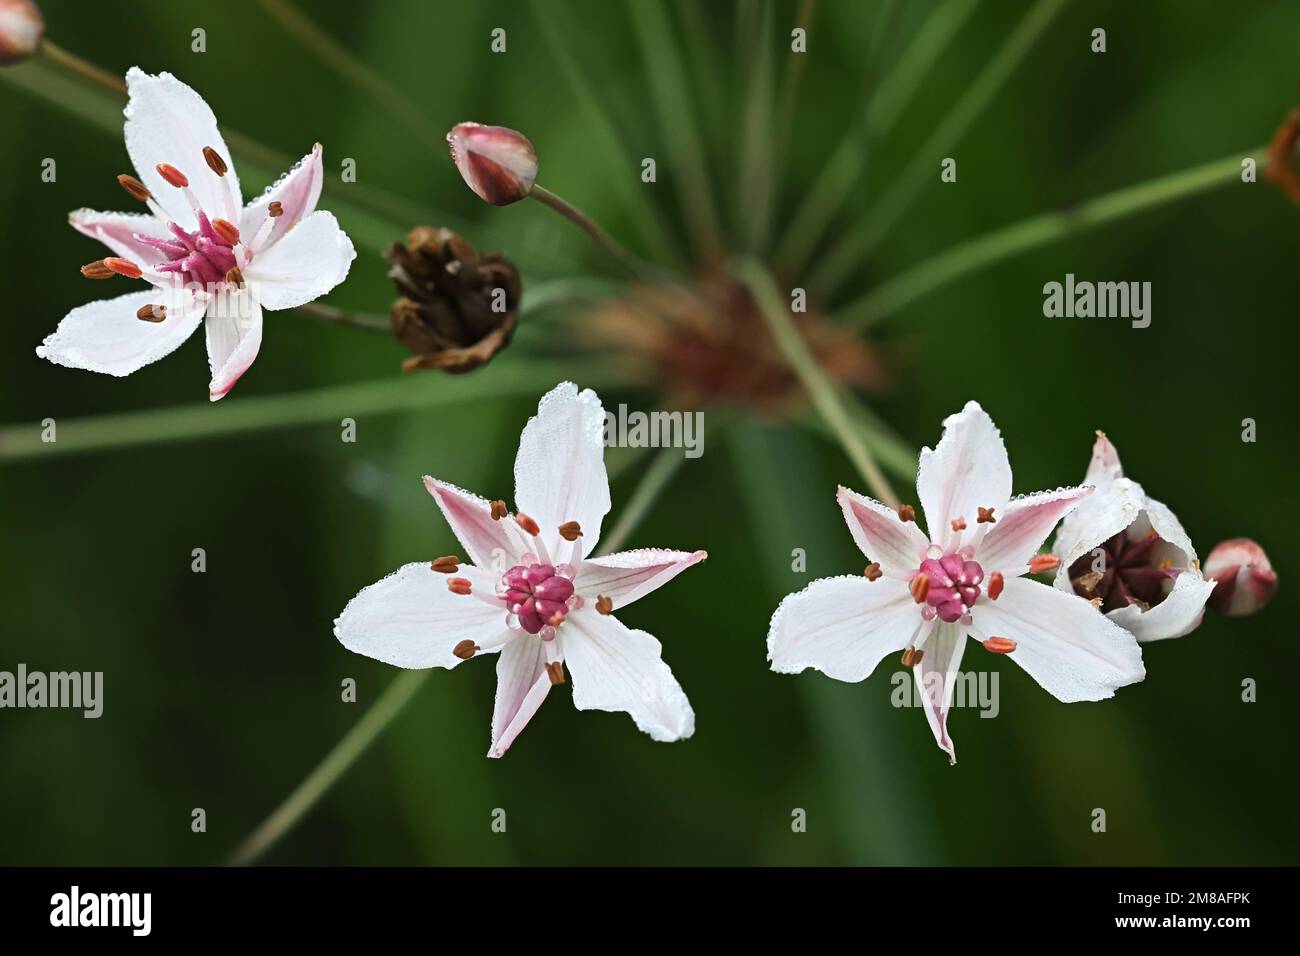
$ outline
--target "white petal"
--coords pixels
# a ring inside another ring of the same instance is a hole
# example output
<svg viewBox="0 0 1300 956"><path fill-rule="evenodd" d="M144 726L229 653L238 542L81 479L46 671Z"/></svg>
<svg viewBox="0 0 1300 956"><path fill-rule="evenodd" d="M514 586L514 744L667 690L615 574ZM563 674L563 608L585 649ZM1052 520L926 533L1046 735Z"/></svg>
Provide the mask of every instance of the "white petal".
<svg viewBox="0 0 1300 956"><path fill-rule="evenodd" d="M209 388L211 401L216 401L225 396L254 361L260 348L263 323L262 309L248 288L244 287L236 291L220 288L209 307L205 329L211 377Z"/></svg>
<svg viewBox="0 0 1300 956"><path fill-rule="evenodd" d="M330 291L344 280L356 255L352 242L342 230L331 212L315 211L294 227L279 241L268 249L257 252L244 274L255 295L264 308L273 311L296 307L312 301Z"/></svg>
<svg viewBox="0 0 1300 956"><path fill-rule="evenodd" d="M575 590L590 601L601 595L611 598L615 610L622 608L662 586L686 569L708 557L705 551L688 552L658 549L640 549L591 558L583 561L574 580Z"/></svg>
<svg viewBox="0 0 1300 956"><path fill-rule="evenodd" d="M662 661L660 641L644 631L629 629L611 615L601 615L589 606L572 614L561 628L558 639L572 678L574 704L580 710L599 710L629 713L639 728L657 741L673 741L690 737L694 731L694 714L682 689L667 664Z"/></svg>
<svg viewBox="0 0 1300 956"><path fill-rule="evenodd" d="M1205 580L1198 571L1185 570L1175 580L1172 590L1157 604L1145 611L1132 604L1109 612L1106 616L1131 633L1141 642L1169 639L1183 636L1198 628L1203 616L1205 605L1215 585L1214 580Z"/></svg>
<svg viewBox="0 0 1300 956"><path fill-rule="evenodd" d="M504 574L518 557L516 544L506 533L503 522L512 518L494 520L491 515L491 505L487 500L450 484L425 476L423 480L426 488L438 504L449 525L472 563L500 575Z"/></svg>
<svg viewBox="0 0 1300 956"><path fill-rule="evenodd" d="M925 701L925 715L939 747L947 753L951 763L955 763L955 747L948 729L948 721L959 669L967 639L966 631L958 624L938 622L924 642L922 660L912 668L919 694Z"/></svg>
<svg viewBox="0 0 1300 956"><path fill-rule="evenodd" d="M536 520L551 555L560 548L559 526L576 520L582 528L581 553L584 557L592 552L599 539L602 521L611 507L603 448L604 413L598 396L591 390L580 391L572 382L561 383L539 401L538 414L530 419L522 432L514 469L516 509Z"/></svg>
<svg viewBox="0 0 1300 956"><path fill-rule="evenodd" d="M869 560L879 563L885 572L905 572L917 570L931 542L914 522L903 522L892 508L841 486L837 493L837 499L855 543Z"/></svg>
<svg viewBox="0 0 1300 956"><path fill-rule="evenodd" d="M498 758L504 754L540 707L553 684L545 670L544 642L538 636L521 633L502 649L497 661L497 689L492 724L492 741L488 756Z"/></svg>
<svg viewBox="0 0 1300 956"><path fill-rule="evenodd" d="M175 239L164 224L151 214L108 212L101 212L88 209L79 209L69 214L69 223L78 231L103 243L116 255L143 266L151 266L161 264L166 259L160 251L136 239L135 234L141 234L159 239Z"/></svg>
<svg viewBox="0 0 1300 956"><path fill-rule="evenodd" d="M1065 592L1074 593L1069 577L1069 568L1079 558L1099 548L1108 540L1131 525L1141 514L1146 498L1141 486L1127 478L1120 478L1112 482L1105 483L1080 502L1074 510L1062 521L1053 546L1053 552L1062 562L1054 581L1055 586Z"/></svg>
<svg viewBox="0 0 1300 956"><path fill-rule="evenodd" d="M1085 477L1085 483L1099 487L1124 476L1117 451L1104 433L1098 431L1089 465Z"/></svg>
<svg viewBox="0 0 1300 956"><path fill-rule="evenodd" d="M981 600L972 609L974 625L986 637L1004 637L1017 641L1017 648L1008 655L1054 697L1065 702L1108 699L1116 689L1142 680L1145 675L1140 648L1131 634L1105 617L1085 599L1026 578L1007 579L1002 595L995 601Z"/></svg>
<svg viewBox="0 0 1300 956"><path fill-rule="evenodd" d="M812 581L804 590L786 597L772 616L767 645L772 671L795 674L811 667L835 679L854 683L865 679L885 656L907 647L921 622L920 612L904 582L886 576L871 582L862 576L843 576Z"/></svg>
<svg viewBox="0 0 1300 956"><path fill-rule="evenodd" d="M1038 551L1061 517L1075 507L1078 502L1094 492L1092 486L1079 486L1018 497L1010 501L976 550L975 558L985 571L986 576L995 571L1018 573Z"/></svg>
<svg viewBox="0 0 1300 956"><path fill-rule="evenodd" d="M918 495L924 510L930 538L941 541L952 519L963 518L974 527L978 507L994 508L998 517L1011 494L1012 478L1008 457L1000 433L990 418L976 402L970 401L960 412L944 419L944 435L935 449L924 448L921 452L917 483Z"/></svg>
<svg viewBox="0 0 1300 956"><path fill-rule="evenodd" d="M119 376L125 376L171 353L195 331L204 314L205 304L183 289L150 289L90 303L72 310L35 351L38 356L56 364ZM144 305L166 306L167 318L157 323L139 319L136 314Z"/></svg>
<svg viewBox="0 0 1300 956"><path fill-rule="evenodd" d="M315 211L323 183L322 148L319 142L307 155L245 208L239 224L241 235L251 242L259 233L268 215L268 207L272 201L281 203L281 212L269 234L258 246L263 251L273 245L292 228Z"/></svg>
<svg viewBox="0 0 1300 956"><path fill-rule="evenodd" d="M1164 504L1149 497L1145 501L1145 511L1152 528L1160 538L1183 552L1184 560L1176 562L1176 566L1183 567L1197 562L1197 555L1188 535L1174 513Z"/></svg>
<svg viewBox="0 0 1300 956"><path fill-rule="evenodd" d="M350 650L395 666L411 669L438 667L450 669L462 662L451 651L463 640L470 640L482 647L484 653L498 649L507 628L504 607L494 608L471 595L459 595L448 590L448 576L431 570L428 563L411 563L356 594L333 624L337 639ZM495 581L490 574L469 566L462 566L456 576L468 578L474 588L492 589Z"/></svg>
<svg viewBox="0 0 1300 956"><path fill-rule="evenodd" d="M159 163L170 164L183 173L200 205L210 217L236 214L241 204L238 178L228 149L218 129L213 111L199 94L169 73L150 75L133 66L126 76L129 98L126 110L125 136L127 149L139 178L174 222L188 229L196 228L197 220L180 190L168 184L155 169ZM220 178L208 168L202 150L211 146L226 163L228 170L225 176L233 193L234 210L227 210L225 189Z"/></svg>

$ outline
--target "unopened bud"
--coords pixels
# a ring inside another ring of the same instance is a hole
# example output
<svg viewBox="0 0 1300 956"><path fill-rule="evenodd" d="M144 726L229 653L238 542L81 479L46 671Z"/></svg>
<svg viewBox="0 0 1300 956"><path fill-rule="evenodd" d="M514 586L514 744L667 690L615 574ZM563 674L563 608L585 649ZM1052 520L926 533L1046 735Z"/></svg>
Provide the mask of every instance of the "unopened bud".
<svg viewBox="0 0 1300 956"><path fill-rule="evenodd" d="M1270 602L1276 592L1278 579L1264 550L1253 540L1246 538L1233 538L1218 544L1210 553L1203 567L1204 576L1217 582L1207 602L1217 611L1228 616L1245 616L1257 612Z"/></svg>
<svg viewBox="0 0 1300 956"><path fill-rule="evenodd" d="M465 122L457 125L447 135L453 159L464 180L480 198L494 205L507 205L526 197L532 189L538 170L538 160L531 142L517 131L504 127Z"/></svg>
<svg viewBox="0 0 1300 956"><path fill-rule="evenodd" d="M31 0L0 0L0 66L13 64L28 58L39 49L45 26L39 10Z"/></svg>

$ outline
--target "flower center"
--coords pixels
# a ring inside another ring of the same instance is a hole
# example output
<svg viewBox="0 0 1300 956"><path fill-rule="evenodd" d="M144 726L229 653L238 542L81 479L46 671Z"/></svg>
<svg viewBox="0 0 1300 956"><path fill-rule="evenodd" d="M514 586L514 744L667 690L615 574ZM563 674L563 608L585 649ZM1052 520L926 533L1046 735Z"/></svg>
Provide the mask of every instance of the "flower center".
<svg viewBox="0 0 1300 956"><path fill-rule="evenodd" d="M575 592L571 575L566 576L567 568L557 568L548 564L515 565L504 574L498 586L498 593L505 602L513 626L516 619L519 626L532 635L540 633L545 640L554 639L554 628L562 624L569 612L578 605L580 598Z"/></svg>
<svg viewBox="0 0 1300 956"><path fill-rule="evenodd" d="M1181 572L1162 557L1169 549L1156 547L1165 543L1153 530L1136 540L1130 540L1125 530L1106 540L1100 548L1077 559L1070 569L1069 574L1075 593L1090 600L1101 599L1101 611L1106 612L1134 604L1144 611L1161 602L1167 594L1166 584Z"/></svg>
<svg viewBox="0 0 1300 956"><path fill-rule="evenodd" d="M175 238L171 241L137 234L137 239L162 253L166 261L155 267L158 273L176 273L185 285L197 284L206 289L224 282L227 274L238 267L234 248L239 233L223 235L215 228L203 210L197 209L196 214L199 226L195 231L188 231L174 222L168 222L169 230Z"/></svg>
<svg viewBox="0 0 1300 956"><path fill-rule="evenodd" d="M918 603L924 602L923 615L929 620L937 615L943 622L952 623L961 619L980 596L984 572L980 564L965 558L959 553L953 552L936 559L930 558L923 561L913 581L913 594L918 596Z"/></svg>

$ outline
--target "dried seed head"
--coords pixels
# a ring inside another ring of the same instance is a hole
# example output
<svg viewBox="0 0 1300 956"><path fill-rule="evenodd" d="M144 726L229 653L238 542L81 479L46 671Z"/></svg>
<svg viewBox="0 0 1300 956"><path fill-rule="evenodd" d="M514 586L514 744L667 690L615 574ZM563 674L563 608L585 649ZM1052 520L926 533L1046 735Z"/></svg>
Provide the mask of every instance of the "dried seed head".
<svg viewBox="0 0 1300 956"><path fill-rule="evenodd" d="M437 557L431 564L431 570L438 573L449 574L455 573L459 569L460 561L459 557L454 555Z"/></svg>
<svg viewBox="0 0 1300 956"><path fill-rule="evenodd" d="M1003 637L992 636L982 642L985 649L992 653L999 654L1007 654L1013 652L1017 646L1017 642L1011 639Z"/></svg>
<svg viewBox="0 0 1300 956"><path fill-rule="evenodd" d="M188 178L182 172L172 165L165 163L161 163L156 166L157 172L167 183L177 188L184 188L189 186Z"/></svg>
<svg viewBox="0 0 1300 956"><path fill-rule="evenodd" d="M915 522L916 518L914 507L909 504L902 504L897 510L899 518L904 522Z"/></svg>
<svg viewBox="0 0 1300 956"><path fill-rule="evenodd" d="M224 160L216 150L210 146L205 146L202 152L209 168L218 176L224 176L228 171L228 166Z"/></svg>
<svg viewBox="0 0 1300 956"><path fill-rule="evenodd" d="M572 542L576 540L582 536L581 525L576 521L569 521L559 526L559 533L564 540Z"/></svg>
<svg viewBox="0 0 1300 956"><path fill-rule="evenodd" d="M146 304L137 311L137 319L157 323L164 321L167 316L167 310L165 305L161 304Z"/></svg>
<svg viewBox="0 0 1300 956"><path fill-rule="evenodd" d="M1005 585L1004 577L1001 572L993 572L990 577L987 589L988 596L991 600L995 600L999 597L1003 590Z"/></svg>
<svg viewBox="0 0 1300 956"><path fill-rule="evenodd" d="M447 135L453 160L467 185L486 202L499 206L510 204L526 197L532 189L538 170L537 155L530 141L517 131L504 127L465 122L457 125Z"/></svg>
<svg viewBox="0 0 1300 956"><path fill-rule="evenodd" d="M471 640L466 639L459 642L453 649L453 655L462 660L467 660L473 657L481 648Z"/></svg>
<svg viewBox="0 0 1300 956"><path fill-rule="evenodd" d="M1264 171L1265 178L1279 186L1294 202L1300 203L1300 173L1296 168L1297 149L1300 144L1300 108L1291 111L1275 133L1270 143L1268 161Z"/></svg>
<svg viewBox="0 0 1300 956"><path fill-rule="evenodd" d="M610 597L603 595L597 595L596 609L600 614L607 615L612 613L613 607L613 603Z"/></svg>
<svg viewBox="0 0 1300 956"><path fill-rule="evenodd" d="M864 570L864 576L870 581L874 581L882 577L883 573L880 564L876 562L871 562Z"/></svg>
<svg viewBox="0 0 1300 956"><path fill-rule="evenodd" d="M126 192L138 201L145 202L152 198L150 191L136 178L127 174L122 174L117 177L117 181Z"/></svg>
<svg viewBox="0 0 1300 956"><path fill-rule="evenodd" d="M41 13L32 0L0 0L0 67L17 63L31 56L39 49L44 30L44 23Z"/></svg>

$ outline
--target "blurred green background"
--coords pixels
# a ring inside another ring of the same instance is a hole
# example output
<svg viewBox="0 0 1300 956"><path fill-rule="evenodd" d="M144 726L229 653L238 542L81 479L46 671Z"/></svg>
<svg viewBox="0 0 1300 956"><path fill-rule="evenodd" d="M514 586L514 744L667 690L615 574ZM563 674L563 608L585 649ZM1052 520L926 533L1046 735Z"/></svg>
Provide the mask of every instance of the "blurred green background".
<svg viewBox="0 0 1300 956"><path fill-rule="evenodd" d="M959 764L949 767L919 711L891 709L888 663L860 685L768 673L766 621L780 597L814 578L862 566L832 498L837 482L862 487L846 457L823 438L795 427L710 416L704 457L686 463L629 543L710 550L710 560L623 615L658 636L697 713L697 735L674 746L651 742L623 715L578 712L557 692L503 761L485 760L495 679L489 660L434 674L394 726L265 861L283 864L1289 864L1300 858L1290 706L1296 699L1295 515L1294 318L1298 209L1263 182L1236 184L1031 253L940 289L880 324L898 384L875 408L913 448L938 440L940 418L976 397L1004 430L1019 492L1080 481L1096 427L1114 439L1129 473L1177 511L1203 558L1219 539L1248 534L1265 545L1284 584L1264 614L1235 622L1212 616L1191 637L1146 647L1147 680L1104 703L1060 705L1010 662L968 651L965 665L1001 671L999 718L953 711ZM331 620L357 590L402 564L455 550L450 532L418 481L424 472L507 499L517 431L557 373L531 371L525 352L541 344L567 350L571 315L547 316L482 376L513 395L358 418L358 442L341 443L337 416L291 428L0 463L0 669L105 671L105 715L95 721L69 711L0 711L0 864L198 864L218 861L304 777L395 676L395 670L345 651L331 635ZM1225 4L1068 3L957 147L958 184L931 182L847 292L858 292L955 243L1010 221L1263 144L1299 97L1300 4L1280 1ZM383 314L393 294L377 250L403 229L343 211L338 162L354 157L359 180L444 212L477 245L516 256L527 280L616 273L572 228L536 203L488 209L466 189L437 143L425 144L309 53L257 3L134 3L127 9L42 0L50 39L114 73L171 70L204 95L222 122L296 158L321 140L331 183L320 205L339 212L361 255L330 303ZM10 425L195 403L195 421L257 397L378 380L435 397L448 379L397 377L402 349L384 337L272 313L257 363L222 404L207 409L202 339L123 381L53 366L32 353L68 309L106 293L76 273L100 248L65 224L72 208L130 209L113 177L130 169L121 138L30 94L56 74L38 64L6 69L0 83L0 257L6 273L0 339L0 422ZM434 130L469 118L523 129L541 154L541 179L639 249L633 214L615 184L640 170L621 167L560 72L527 3L303 3L317 23L416 104ZM887 70L932 4L905 3L873 63L865 55L880 3L818 2L775 235L857 111L868 72ZM672 167L631 18L619 2L542 3L618 124L628 156L660 159L651 201L676 230ZM1029 6L986 2L965 25L920 88L842 213L837 232L879 199ZM1041 287L1069 271L1084 279L1152 281L1154 322L1142 331L1115 320L1044 320ZM691 88L716 73L727 96L749 55L729 3L698 4L714 58L692 61ZM796 4L776 3L774 51L783 66ZM654 395L605 386L605 403L653 408ZM247 196L280 173L239 164ZM736 187L734 157L714 154L713 173ZM616 511L635 485L635 468L614 485ZM1108 29L1108 53L1089 53L1090 30ZM340 681L357 679L359 703L340 702ZM790 572L793 547L808 550L807 574ZM1241 443L1244 417L1258 420L1258 443ZM1258 680L1258 703L1240 701L1244 677ZM712 126L709 141L734 143L738 129ZM190 832L193 807L207 810L207 833ZM190 572L194 547L207 549L207 573ZM495 27L507 30L507 53L489 51ZM57 182L40 181L43 158L57 159ZM495 807L508 811L507 833L489 829ZM807 810L807 833L791 832L793 808ZM193 28L206 30L206 53L190 52ZM1108 833L1089 828L1096 807L1107 810Z"/></svg>

